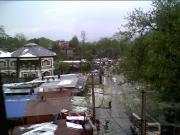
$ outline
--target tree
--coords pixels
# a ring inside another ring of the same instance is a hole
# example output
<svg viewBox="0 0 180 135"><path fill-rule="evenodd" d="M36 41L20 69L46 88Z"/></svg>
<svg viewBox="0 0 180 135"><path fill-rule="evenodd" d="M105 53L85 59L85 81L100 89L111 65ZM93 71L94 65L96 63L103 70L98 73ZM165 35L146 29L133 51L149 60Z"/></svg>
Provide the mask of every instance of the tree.
<svg viewBox="0 0 180 135"><path fill-rule="evenodd" d="M162 0L158 0L153 2L154 6L153 10L146 13L141 10L136 10L131 13L127 18L129 21L126 26L128 31L133 35L133 39L128 47L128 52L122 57L121 66L122 71L126 76L130 80L138 81L139 82L151 84L151 86L158 90L159 94L161 100L165 101L180 102L180 93L179 91L180 85L178 77L180 74L180 50L179 46L180 38L179 39L180 31L180 3L176 0L170 0L172 1L167 0L163 1Z"/></svg>
<svg viewBox="0 0 180 135"><path fill-rule="evenodd" d="M72 47L77 48L79 45L79 41L77 37L75 35L70 41L69 43Z"/></svg>
<svg viewBox="0 0 180 135"><path fill-rule="evenodd" d="M105 38L100 39L96 44L97 56L99 58L107 57L109 58L113 58L113 59L118 57L121 53L121 45L124 45L119 41L118 41L115 39Z"/></svg>
<svg viewBox="0 0 180 135"><path fill-rule="evenodd" d="M164 121L172 123L180 123L179 111L180 95L180 78L179 80L180 72L180 49L179 45L180 41L180 5L179 1L175 0L157 0L153 1L154 9L146 13L141 10L136 10L131 13L127 18L129 22L125 25L127 29L126 31L132 35L132 38L128 41L124 40L122 41L127 43L124 49L125 51L121 57L118 68L119 71L124 74L127 79L132 82L136 82L140 83L144 85L150 85L153 90L154 90L150 98L155 104L153 111L156 112L153 117L158 119L158 114L162 119L164 116L164 120L160 119L158 120L164 124ZM124 37L122 38L122 31L116 33L116 35L120 39L129 39L129 35L123 35ZM151 105L146 107L152 107L152 101Z"/></svg>
<svg viewBox="0 0 180 135"><path fill-rule="evenodd" d="M26 44L26 38L24 34L22 33L18 33L16 34L15 35L15 39L14 37L15 41L14 41L17 49L18 48L19 48Z"/></svg>
<svg viewBox="0 0 180 135"><path fill-rule="evenodd" d="M26 41L26 37L25 36L23 33L17 33L16 35L15 33L15 38L16 38L20 41Z"/></svg>
<svg viewBox="0 0 180 135"><path fill-rule="evenodd" d="M117 32L113 35L112 39L114 39L120 41L129 41L132 37L132 33L129 31L123 31L119 30L119 32Z"/></svg>
<svg viewBox="0 0 180 135"><path fill-rule="evenodd" d="M53 42L52 45L52 51L56 53L55 62L59 63L59 60L63 60L65 57L63 53L61 51L59 46L58 41L57 42Z"/></svg>
<svg viewBox="0 0 180 135"><path fill-rule="evenodd" d="M5 31L4 26L1 25L0 28L0 38L7 38L8 36Z"/></svg>
<svg viewBox="0 0 180 135"><path fill-rule="evenodd" d="M7 51L13 51L20 47L22 47L26 42L25 36L22 34L18 34L14 37L8 36L5 31L3 26L0 26L0 44L1 48Z"/></svg>
<svg viewBox="0 0 180 135"><path fill-rule="evenodd" d="M87 40L86 33L86 31L81 31L81 37L83 46L84 45L86 40Z"/></svg>
<svg viewBox="0 0 180 135"><path fill-rule="evenodd" d="M140 34L141 35L148 31L152 30L156 30L158 29L156 24L155 21L155 12L154 10L146 12L145 14L142 9L136 9L127 17L126 18L129 22L124 26L128 29L126 30L132 33L131 34L132 36L136 36Z"/></svg>
<svg viewBox="0 0 180 135"><path fill-rule="evenodd" d="M32 42L37 44L43 46L43 47L48 49L50 43L54 42L53 41L47 38L43 37L39 38L34 38L29 40L28 42Z"/></svg>
<svg viewBox="0 0 180 135"><path fill-rule="evenodd" d="M84 49L85 41L87 40L86 33L85 31L81 31L81 38L82 40L80 48L79 46L80 59L83 59L84 57Z"/></svg>

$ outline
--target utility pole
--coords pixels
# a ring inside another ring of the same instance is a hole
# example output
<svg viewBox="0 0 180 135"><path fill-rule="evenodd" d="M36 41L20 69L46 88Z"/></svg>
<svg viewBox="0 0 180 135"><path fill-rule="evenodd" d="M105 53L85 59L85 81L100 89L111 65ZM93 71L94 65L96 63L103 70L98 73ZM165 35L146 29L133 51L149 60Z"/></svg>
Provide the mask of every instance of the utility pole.
<svg viewBox="0 0 180 135"><path fill-rule="evenodd" d="M83 46L79 49L81 49L80 52L80 68L81 66L80 70L82 74L82 66L83 64L81 60L84 59L84 55L83 50L84 52L83 48L84 49L85 42L87 38L86 37L86 32L85 31L81 31L82 45Z"/></svg>
<svg viewBox="0 0 180 135"><path fill-rule="evenodd" d="M101 59L100 57L99 68L99 81L101 85L102 83L102 68L101 63Z"/></svg>
<svg viewBox="0 0 180 135"><path fill-rule="evenodd" d="M146 93L144 89L140 92L142 93L142 97L141 110L141 119L142 117L141 122L141 135L146 135Z"/></svg>
<svg viewBox="0 0 180 135"><path fill-rule="evenodd" d="M96 115L95 112L96 114L95 109L95 101L94 88L94 77L93 73L91 73L92 81L92 101L93 115L93 122L94 124L96 119Z"/></svg>
<svg viewBox="0 0 180 135"><path fill-rule="evenodd" d="M61 75L60 71L61 73L60 64L58 61L59 72L58 73L58 79L60 79L60 73Z"/></svg>
<svg viewBox="0 0 180 135"><path fill-rule="evenodd" d="M1 72L0 75L0 101L1 99L0 104L0 115L1 113L0 118L1 123L0 126L0 130L1 128L0 133L2 135L8 135L8 131L7 120L5 107L4 100L4 95L2 87Z"/></svg>

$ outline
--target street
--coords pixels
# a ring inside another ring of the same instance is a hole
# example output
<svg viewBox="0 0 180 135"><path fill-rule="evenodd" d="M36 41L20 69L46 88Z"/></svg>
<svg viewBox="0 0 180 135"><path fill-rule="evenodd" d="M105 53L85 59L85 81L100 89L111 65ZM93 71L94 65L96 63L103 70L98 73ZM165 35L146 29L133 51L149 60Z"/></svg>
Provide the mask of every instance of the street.
<svg viewBox="0 0 180 135"><path fill-rule="evenodd" d="M101 108L103 107L97 108L96 109L96 119L99 119L101 124L100 125L100 135L129 135L131 134L130 129L130 122L127 115L126 115L118 97L121 92L121 90L117 87L118 83L116 82L116 78L113 77L113 79L110 77L104 77L104 82L103 80L104 86L104 95L106 96L108 95L112 99L110 104L111 108L112 109L105 107L107 108Z"/></svg>

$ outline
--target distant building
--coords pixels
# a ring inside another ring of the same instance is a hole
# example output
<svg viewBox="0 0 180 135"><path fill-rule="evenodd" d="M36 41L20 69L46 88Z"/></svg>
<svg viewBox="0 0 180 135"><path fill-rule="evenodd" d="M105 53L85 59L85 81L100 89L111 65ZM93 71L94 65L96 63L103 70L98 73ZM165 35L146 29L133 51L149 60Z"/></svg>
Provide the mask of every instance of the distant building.
<svg viewBox="0 0 180 135"><path fill-rule="evenodd" d="M77 57L75 50L76 52L76 48L72 47L69 43L70 42L64 41L60 41L59 44L60 49L63 54L64 54L66 60L67 59L76 59Z"/></svg>
<svg viewBox="0 0 180 135"><path fill-rule="evenodd" d="M11 53L6 51L0 50L0 72L5 75L12 75L12 76L16 75L17 77L17 78L36 77L41 77L42 75L46 76L47 75L53 75L54 65L53 67L54 60L53 60L56 55L57 54L40 46L36 44L32 43L29 43Z"/></svg>

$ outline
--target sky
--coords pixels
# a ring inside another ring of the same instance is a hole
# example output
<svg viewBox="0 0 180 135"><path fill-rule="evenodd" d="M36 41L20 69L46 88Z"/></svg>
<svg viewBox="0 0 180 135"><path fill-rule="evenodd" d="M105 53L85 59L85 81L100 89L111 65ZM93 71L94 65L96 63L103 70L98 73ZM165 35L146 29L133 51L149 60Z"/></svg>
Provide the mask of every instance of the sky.
<svg viewBox="0 0 180 135"><path fill-rule="evenodd" d="M81 31L85 31L86 35L87 41L96 41L104 37L111 37L119 29L123 30L122 24L123 25L127 23L126 16L136 8L142 8L145 12L152 8L151 1L50 1L0 1L0 25L3 25L7 34L11 36L15 36L15 34L19 33L23 33L27 39L34 38L45 37L49 38L53 40L70 40L73 36L77 36L80 41L81 39Z"/></svg>

